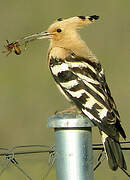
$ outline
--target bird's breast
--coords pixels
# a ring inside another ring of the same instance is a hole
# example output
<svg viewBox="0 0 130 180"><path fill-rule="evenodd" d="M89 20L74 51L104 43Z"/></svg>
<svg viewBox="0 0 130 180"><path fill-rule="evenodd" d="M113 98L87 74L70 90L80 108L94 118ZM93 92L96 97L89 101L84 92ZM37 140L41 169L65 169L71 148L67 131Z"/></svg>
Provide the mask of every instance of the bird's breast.
<svg viewBox="0 0 130 180"><path fill-rule="evenodd" d="M53 47L55 48L51 48L49 51L48 57L49 61L52 57L54 58L61 59L65 59L70 53L71 52L67 49L60 47Z"/></svg>

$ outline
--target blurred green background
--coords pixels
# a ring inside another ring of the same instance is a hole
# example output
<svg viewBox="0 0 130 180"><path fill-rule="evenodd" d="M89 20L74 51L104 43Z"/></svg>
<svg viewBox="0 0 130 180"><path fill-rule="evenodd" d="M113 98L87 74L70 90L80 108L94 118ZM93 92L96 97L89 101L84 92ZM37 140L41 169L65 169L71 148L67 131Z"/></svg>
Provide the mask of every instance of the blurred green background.
<svg viewBox="0 0 130 180"><path fill-rule="evenodd" d="M130 72L130 0L111 0L107 1L101 0L97 1L97 0L90 1L86 0L57 0L53 1L43 0L11 0L0 0L0 50L3 51L6 38L7 40L13 41L27 35L46 30L51 23L56 19L60 17L66 18L68 17L80 15L91 15L95 14L100 16L100 19L95 23L81 30L81 34L83 38L87 43L90 48L100 60L105 70L108 83L110 87L120 112L123 127L125 128L127 135L127 140L130 140L129 122L130 112L129 108L130 96L130 80L129 76ZM56 110L62 110L68 107L68 103L62 96L57 89L49 71L47 66L46 55L49 42L45 39L40 41L35 41L29 44L27 50L22 52L22 53L19 57L13 53L7 57L6 54L0 53L0 147L5 147L10 148L15 145L41 144L52 145L54 144L54 135L52 129L47 129L46 124L48 117L52 116ZM21 162L20 164L25 171L34 179L40 179L44 175L47 168L48 160L43 154L39 155L30 155L18 156L16 159ZM114 173L110 170L105 159L105 162L95 171L95 180L103 179L107 180L112 179L125 180L129 179L119 170ZM1 180L17 179L21 180L25 178L17 169L10 166L0 177ZM94 127L93 134L93 142L100 142L100 136L97 129ZM124 152L129 171L130 171L130 152ZM55 179L55 169L53 168L46 179ZM3 168L5 159L0 161L0 167Z"/></svg>

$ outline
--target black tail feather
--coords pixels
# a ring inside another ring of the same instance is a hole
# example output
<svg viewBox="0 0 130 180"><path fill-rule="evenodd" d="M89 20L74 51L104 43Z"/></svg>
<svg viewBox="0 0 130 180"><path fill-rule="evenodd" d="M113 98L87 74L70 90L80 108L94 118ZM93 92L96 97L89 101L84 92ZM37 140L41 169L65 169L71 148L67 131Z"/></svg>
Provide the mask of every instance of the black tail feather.
<svg viewBox="0 0 130 180"><path fill-rule="evenodd" d="M105 140L104 144L108 160L108 163L110 167L112 170L116 170L119 166L122 169L128 170L127 169L126 163L121 149L120 143L116 141L109 137L108 136Z"/></svg>

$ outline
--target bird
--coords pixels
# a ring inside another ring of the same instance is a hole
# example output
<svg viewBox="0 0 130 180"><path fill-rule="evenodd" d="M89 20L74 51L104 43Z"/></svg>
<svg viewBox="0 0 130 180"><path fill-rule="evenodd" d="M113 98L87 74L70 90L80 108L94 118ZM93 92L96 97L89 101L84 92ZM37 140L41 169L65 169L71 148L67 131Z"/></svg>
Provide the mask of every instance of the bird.
<svg viewBox="0 0 130 180"><path fill-rule="evenodd" d="M46 32L42 33L42 36L37 39L49 39L50 41L47 58L48 60L48 65L52 75L58 87L62 93L70 102L74 103L79 110L82 114L90 119L99 129L105 152L108 162L110 168L114 171L118 169L118 167L123 170L127 170L126 162L120 146L119 137L121 136L126 140L126 135L121 125L120 120L120 116L117 109L115 102L112 96L106 80L105 74L100 62L96 56L92 52L88 47L85 41L81 39L79 31L81 28L99 19L99 16L95 15L89 16L77 16L64 19L59 18L50 26Z"/></svg>

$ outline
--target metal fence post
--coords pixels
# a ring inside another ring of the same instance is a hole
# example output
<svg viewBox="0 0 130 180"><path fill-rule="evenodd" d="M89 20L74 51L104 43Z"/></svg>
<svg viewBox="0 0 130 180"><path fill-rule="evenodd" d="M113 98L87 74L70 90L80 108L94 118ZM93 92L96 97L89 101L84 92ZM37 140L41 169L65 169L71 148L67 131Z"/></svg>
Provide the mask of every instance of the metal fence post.
<svg viewBox="0 0 130 180"><path fill-rule="evenodd" d="M84 116L76 114L61 114L63 115L57 114L59 115L55 115L48 119L48 120L47 124L48 128L54 128L55 135L56 157L56 179L59 180L93 180L93 166L92 145L92 137L91 128L93 125L88 118L85 118Z"/></svg>

